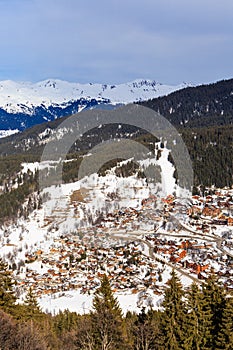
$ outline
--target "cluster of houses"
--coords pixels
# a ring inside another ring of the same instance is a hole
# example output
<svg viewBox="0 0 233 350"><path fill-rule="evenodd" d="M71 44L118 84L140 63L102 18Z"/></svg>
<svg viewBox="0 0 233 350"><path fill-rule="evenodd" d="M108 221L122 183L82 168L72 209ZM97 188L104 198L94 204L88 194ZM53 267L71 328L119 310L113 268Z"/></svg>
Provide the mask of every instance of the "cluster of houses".
<svg viewBox="0 0 233 350"><path fill-rule="evenodd" d="M233 289L233 249L232 241L233 231L233 190L218 190L204 197L194 196L188 205L177 198L170 196L158 200L154 195L142 200L140 208L123 208L99 217L90 228L86 227L79 232L54 238L53 243L47 251L39 249L25 256L26 265L23 272L17 275L18 283L22 289L33 288L38 296L51 293L73 289L77 289L84 293L92 293L98 288L102 276L106 273L110 277L113 292L129 290L134 294L149 288L156 294L162 294L164 286L161 282L161 264L157 258L161 257L165 261L199 279L206 279L210 272L216 273L228 289ZM127 234L143 231L145 234L144 238L153 248L154 257L144 254L140 241L111 243L111 232L114 228L115 234L119 232ZM217 243L216 237L221 237L221 248ZM181 215L186 226L182 225L180 219ZM224 248L232 253L226 254ZM194 238L196 233L200 239ZM182 230L183 236L179 235ZM209 235L209 240L205 239Z"/></svg>
<svg viewBox="0 0 233 350"><path fill-rule="evenodd" d="M226 287L228 289L233 289L233 259L218 251L218 250L213 242L207 243L205 242L201 243L191 238L183 240L179 239L169 239L156 237L153 235L148 235L146 238L149 242L153 244L155 254L169 262L173 263L175 267L179 267L193 276L201 280L206 279L210 273L214 273L218 275L221 281Z"/></svg>
<svg viewBox="0 0 233 350"><path fill-rule="evenodd" d="M26 263L25 272L18 275L17 280L19 287L23 290L27 290L30 286L34 290L37 296L53 293L60 291L67 291L73 289L78 289L82 293L92 293L99 287L101 278L106 273L111 280L111 285L114 292L128 290L132 293L136 293L151 288L155 294L161 294L160 286L155 284L159 277L160 269L158 269L158 263L149 257L143 254L140 247L140 243L136 242L132 242L116 247L115 246L106 248L98 246L88 247L82 242L78 236L72 236L54 239L54 243L47 253L40 249L31 254L26 254Z"/></svg>
<svg viewBox="0 0 233 350"><path fill-rule="evenodd" d="M193 196L193 207L189 208L188 213L191 217L200 218L200 217L208 219L209 223L213 224L233 226L233 190L214 190L213 193L203 197L197 195Z"/></svg>

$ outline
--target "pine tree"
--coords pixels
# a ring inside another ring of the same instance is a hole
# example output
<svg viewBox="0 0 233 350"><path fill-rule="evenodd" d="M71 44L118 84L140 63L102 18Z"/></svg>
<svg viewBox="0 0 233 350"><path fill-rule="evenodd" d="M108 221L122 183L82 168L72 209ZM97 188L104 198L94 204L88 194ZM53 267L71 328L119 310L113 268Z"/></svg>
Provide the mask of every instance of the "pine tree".
<svg viewBox="0 0 233 350"><path fill-rule="evenodd" d="M1 258L0 259L0 308L6 312L11 313L14 309L16 298L13 289L14 282L13 281L11 272L9 271L6 262L5 264Z"/></svg>
<svg viewBox="0 0 233 350"><path fill-rule="evenodd" d="M211 317L211 310L208 308L204 309L202 301L202 294L197 285L193 282L188 293L187 304L188 312L185 321L185 328L184 328L186 336L185 341L185 349L202 350L206 349L206 345L211 336L211 324L212 326Z"/></svg>
<svg viewBox="0 0 233 350"><path fill-rule="evenodd" d="M185 315L185 305L182 299L184 292L180 281L174 269L171 274L171 278L168 283L170 287L166 289L165 294L163 305L164 311L161 322L162 322L162 330L163 336L164 348L168 350L179 350L184 349L184 337L183 331Z"/></svg>
<svg viewBox="0 0 233 350"><path fill-rule="evenodd" d="M25 305L29 307L37 312L40 311L40 308L34 293L31 287L30 287L27 296L26 294L25 302L24 300Z"/></svg>
<svg viewBox="0 0 233 350"><path fill-rule="evenodd" d="M222 320L220 324L219 331L216 340L215 345L215 349L218 350L229 350L233 349L233 298L231 297L227 297L225 301L225 305L224 307Z"/></svg>
<svg viewBox="0 0 233 350"><path fill-rule="evenodd" d="M25 299L24 304L25 308L24 309L24 313L23 318L26 319L40 319L43 315L41 308L40 308L35 295L31 287L30 287Z"/></svg>
<svg viewBox="0 0 233 350"><path fill-rule="evenodd" d="M112 292L108 278L105 274L102 280L100 288L96 291L93 302L93 306L94 312L91 313L91 318L94 341L95 341L95 350L115 350L124 348L123 331L122 324L122 312L120 308L117 300L114 296Z"/></svg>
<svg viewBox="0 0 233 350"><path fill-rule="evenodd" d="M210 332L210 335L206 334L206 349L215 349L215 343L216 337L220 329L220 325L222 321L225 302L225 292L223 287L219 284L215 275L211 275L203 286L202 309L205 314L209 314L211 324L209 328Z"/></svg>

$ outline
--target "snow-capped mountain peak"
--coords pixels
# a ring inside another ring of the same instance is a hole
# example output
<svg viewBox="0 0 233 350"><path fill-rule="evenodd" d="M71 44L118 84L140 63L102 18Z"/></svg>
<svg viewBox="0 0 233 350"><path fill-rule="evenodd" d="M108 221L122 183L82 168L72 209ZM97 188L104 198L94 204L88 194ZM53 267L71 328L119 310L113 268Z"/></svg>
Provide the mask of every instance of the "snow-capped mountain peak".
<svg viewBox="0 0 233 350"><path fill-rule="evenodd" d="M138 79L131 82L116 85L95 83L89 83L83 84L65 81L57 79L48 79L37 83L27 82L17 82L9 80L0 81L0 120L1 130L23 130L34 125L79 112L86 108L96 108L100 105L104 108L112 108L116 105L142 101L165 95L188 86L184 84L181 84L176 86L164 85L153 80L142 79Z"/></svg>
<svg viewBox="0 0 233 350"><path fill-rule="evenodd" d="M61 104L65 102L77 100L81 98L100 99L105 99L110 100L111 103L128 103L141 100L145 100L156 97L166 95L182 88L186 85L182 84L175 86L164 85L152 80L138 79L131 82L117 85L98 84L89 83L85 84L75 83L54 79L49 79L37 83L25 82L16 82L8 80L0 82L0 107L9 113L20 113L18 112L33 114L33 109L38 106L42 105L47 106Z"/></svg>

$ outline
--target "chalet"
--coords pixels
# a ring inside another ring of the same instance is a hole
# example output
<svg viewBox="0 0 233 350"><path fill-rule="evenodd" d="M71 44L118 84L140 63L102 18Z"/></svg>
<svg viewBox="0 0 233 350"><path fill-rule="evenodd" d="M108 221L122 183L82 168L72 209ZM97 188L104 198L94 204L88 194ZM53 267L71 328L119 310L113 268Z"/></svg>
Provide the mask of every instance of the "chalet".
<svg viewBox="0 0 233 350"><path fill-rule="evenodd" d="M233 218L232 217L228 217L227 220L227 225L229 226L233 226Z"/></svg>
<svg viewBox="0 0 233 350"><path fill-rule="evenodd" d="M201 214L201 208L196 206L191 206L193 207L188 208L187 213L189 216L193 216Z"/></svg>
<svg viewBox="0 0 233 350"><path fill-rule="evenodd" d="M206 205L203 209L202 211L202 215L204 216L208 216L214 218L212 217L216 217L221 214L221 212L220 208L213 205L209 206Z"/></svg>

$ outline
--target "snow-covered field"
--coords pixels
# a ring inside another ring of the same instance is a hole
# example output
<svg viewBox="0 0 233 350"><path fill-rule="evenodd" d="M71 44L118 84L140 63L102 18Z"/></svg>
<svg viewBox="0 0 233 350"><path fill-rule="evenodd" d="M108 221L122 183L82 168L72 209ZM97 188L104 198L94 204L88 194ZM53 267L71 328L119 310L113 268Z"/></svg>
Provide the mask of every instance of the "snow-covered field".
<svg viewBox="0 0 233 350"><path fill-rule="evenodd" d="M93 295L82 294L78 291L68 291L70 292L58 293L51 296L45 296L39 299L39 303L41 307L44 311L48 311L55 314L66 309L82 314L87 313L92 310ZM154 309L158 309L163 299L163 296L155 296L152 292L148 292L144 294L133 294L129 291L124 293L114 293L124 314L128 311L140 312L143 305L145 308L152 306Z"/></svg>

